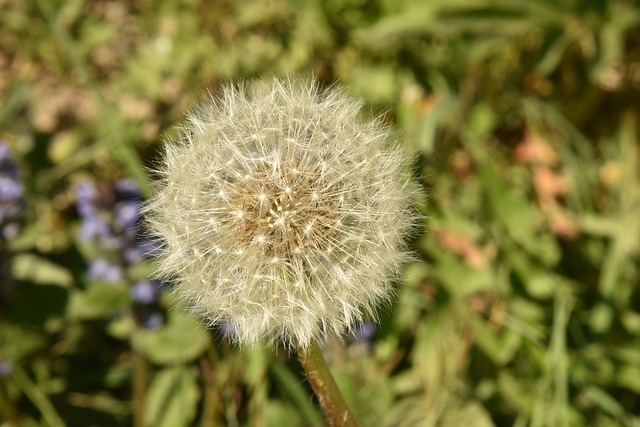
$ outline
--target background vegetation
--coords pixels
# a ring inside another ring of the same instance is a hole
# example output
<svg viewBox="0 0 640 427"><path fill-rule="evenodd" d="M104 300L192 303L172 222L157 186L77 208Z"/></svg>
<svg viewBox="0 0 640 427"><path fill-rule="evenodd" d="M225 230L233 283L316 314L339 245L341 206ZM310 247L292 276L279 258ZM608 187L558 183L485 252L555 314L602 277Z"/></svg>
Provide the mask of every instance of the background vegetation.
<svg viewBox="0 0 640 427"><path fill-rule="evenodd" d="M145 242L136 232L136 203L149 193L152 167L162 139L207 90L215 93L220 82L260 75L313 72L324 83L340 82L399 128L409 153L417 152L416 173L429 195L418 203L428 216L428 231L414 242L420 260L409 266L394 305L385 309L376 327L365 323L357 335L326 344L326 355L347 398L363 426L640 426L640 152L640 5L635 0L181 0L0 0L0 426L323 426L298 363L285 352L240 351L223 340L224 331L207 331L177 309L163 285L145 280L152 268L139 254Z"/></svg>

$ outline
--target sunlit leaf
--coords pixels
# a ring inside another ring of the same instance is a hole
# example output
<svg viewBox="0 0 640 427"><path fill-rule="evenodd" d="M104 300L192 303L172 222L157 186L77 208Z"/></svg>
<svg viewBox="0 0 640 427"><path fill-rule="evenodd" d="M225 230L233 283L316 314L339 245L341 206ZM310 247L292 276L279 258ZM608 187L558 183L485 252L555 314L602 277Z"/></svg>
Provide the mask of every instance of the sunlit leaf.
<svg viewBox="0 0 640 427"><path fill-rule="evenodd" d="M189 426L196 413L198 400L200 396L200 390L197 379L197 371L193 368L182 365L177 365L165 368L155 374L150 384L145 403L144 415L145 426L154 427L174 427Z"/></svg>
<svg viewBox="0 0 640 427"><path fill-rule="evenodd" d="M191 361L203 353L211 339L206 331L197 319L179 310L170 310L167 314L166 324L156 329L150 330L138 330L133 338L134 347L153 362L159 364L182 363Z"/></svg>

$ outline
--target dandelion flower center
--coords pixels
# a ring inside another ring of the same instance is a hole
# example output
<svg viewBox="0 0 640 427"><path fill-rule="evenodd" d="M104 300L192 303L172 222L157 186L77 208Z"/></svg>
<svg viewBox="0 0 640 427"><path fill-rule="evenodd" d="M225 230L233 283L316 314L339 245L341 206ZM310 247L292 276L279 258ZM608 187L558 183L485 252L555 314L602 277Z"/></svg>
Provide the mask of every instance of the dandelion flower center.
<svg viewBox="0 0 640 427"><path fill-rule="evenodd" d="M281 176L269 163L257 162L243 179L236 182L222 182L233 196L228 199L228 207L235 207L236 211L228 210L229 215L228 220L239 241L248 249L258 256L267 257L285 257L291 261L305 250L328 250L336 225L336 216L337 208L336 197L321 191L322 183L320 170L304 175L289 170L286 176Z"/></svg>

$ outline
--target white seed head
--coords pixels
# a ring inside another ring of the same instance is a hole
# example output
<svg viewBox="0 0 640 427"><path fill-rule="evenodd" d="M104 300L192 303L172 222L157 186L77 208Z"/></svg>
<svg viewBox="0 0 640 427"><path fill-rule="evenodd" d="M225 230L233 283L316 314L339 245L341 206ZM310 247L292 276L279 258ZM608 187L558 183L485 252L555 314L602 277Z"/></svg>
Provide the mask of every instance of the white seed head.
<svg viewBox="0 0 640 427"><path fill-rule="evenodd" d="M157 191L144 208L149 228L162 244L157 258L159 274L174 281L175 290L194 314L202 316L209 324L231 324L238 343L249 346L262 342L306 348L314 339L345 332L366 315L375 315L375 308L392 295L392 282L409 256L404 240L417 221L411 201L415 191L402 150L393 143L390 130L379 120L360 120L361 103L336 88L321 92L315 82L273 79L252 81L224 87L220 97L212 99L190 115L178 138L166 143Z"/></svg>

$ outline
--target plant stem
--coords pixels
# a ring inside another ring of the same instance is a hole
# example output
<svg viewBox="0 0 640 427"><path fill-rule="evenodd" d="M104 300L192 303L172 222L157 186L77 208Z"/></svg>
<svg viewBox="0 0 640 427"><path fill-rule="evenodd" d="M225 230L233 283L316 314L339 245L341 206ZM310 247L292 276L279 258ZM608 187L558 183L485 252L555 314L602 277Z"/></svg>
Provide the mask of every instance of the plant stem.
<svg viewBox="0 0 640 427"><path fill-rule="evenodd" d="M20 420L16 409L13 405L13 403L6 392L4 384L0 381L0 416L4 416L6 420L9 427L20 427Z"/></svg>
<svg viewBox="0 0 640 427"><path fill-rule="evenodd" d="M65 423L58 414L55 408L44 392L35 384L31 380L25 372L20 367L15 366L12 373L13 378L16 383L33 404L40 412L45 424L52 427L64 427Z"/></svg>
<svg viewBox="0 0 640 427"><path fill-rule="evenodd" d="M200 360L201 375L205 385L205 389L203 409L203 427L221 427L220 417L222 412L220 403L222 399L220 391L214 375L214 367L218 368L219 364L217 351L211 340L210 340L207 352L208 357L204 356Z"/></svg>
<svg viewBox="0 0 640 427"><path fill-rule="evenodd" d="M318 343L314 341L307 350L298 350L298 358L315 393L331 427L357 427L357 424L346 403L330 371L319 347Z"/></svg>

